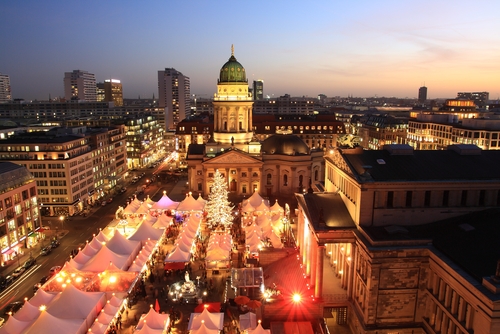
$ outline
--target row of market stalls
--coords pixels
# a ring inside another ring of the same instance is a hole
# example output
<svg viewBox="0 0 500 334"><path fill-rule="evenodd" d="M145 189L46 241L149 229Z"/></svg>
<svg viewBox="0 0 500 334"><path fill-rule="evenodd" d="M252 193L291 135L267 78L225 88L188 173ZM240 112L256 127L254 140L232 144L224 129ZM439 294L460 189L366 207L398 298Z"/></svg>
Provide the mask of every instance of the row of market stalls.
<svg viewBox="0 0 500 334"><path fill-rule="evenodd" d="M122 229L117 224L108 236L102 231L93 237L78 254L64 265L60 272L55 275L40 288L31 299L27 300L19 311L10 317L0 329L0 334L27 333L106 333L127 305L127 296L141 276L153 254L165 235L165 228L172 218L160 213L157 217L145 216L141 219L130 223L135 229L127 236L121 233ZM164 333L170 324L169 315L161 314L152 309L140 319L135 333Z"/></svg>
<svg viewBox="0 0 500 334"><path fill-rule="evenodd" d="M264 247L283 248L281 237L284 228L283 219L285 212L284 208L280 206L277 200L271 207L268 201L263 199L256 191L251 197L243 201L241 207L242 218L242 223L245 233L245 242L247 250L251 255L257 256L260 249Z"/></svg>

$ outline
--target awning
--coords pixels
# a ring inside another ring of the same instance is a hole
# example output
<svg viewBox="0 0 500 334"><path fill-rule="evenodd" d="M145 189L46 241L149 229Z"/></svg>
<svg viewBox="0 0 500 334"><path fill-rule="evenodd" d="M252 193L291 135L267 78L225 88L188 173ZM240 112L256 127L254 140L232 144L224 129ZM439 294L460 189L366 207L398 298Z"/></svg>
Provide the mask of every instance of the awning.
<svg viewBox="0 0 500 334"><path fill-rule="evenodd" d="M16 251L16 249L12 248L10 248L10 249L3 253L4 254L9 255Z"/></svg>
<svg viewBox="0 0 500 334"><path fill-rule="evenodd" d="M36 237L36 233L34 232L30 232L28 235L28 237ZM43 229L42 230L43 232Z"/></svg>

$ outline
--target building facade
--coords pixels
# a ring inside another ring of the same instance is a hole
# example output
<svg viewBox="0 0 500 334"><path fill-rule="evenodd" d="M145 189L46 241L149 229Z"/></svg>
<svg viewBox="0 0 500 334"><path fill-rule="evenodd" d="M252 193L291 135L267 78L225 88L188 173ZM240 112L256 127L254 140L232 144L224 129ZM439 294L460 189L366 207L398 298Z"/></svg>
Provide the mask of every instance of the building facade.
<svg viewBox="0 0 500 334"><path fill-rule="evenodd" d="M25 250L34 247L39 239L39 235L36 231L40 229L41 224L39 204L35 180L25 167L9 162L0 162L0 177L2 181L0 185L0 235L1 261L2 267L7 261L15 260L17 256L22 254Z"/></svg>
<svg viewBox="0 0 500 334"><path fill-rule="evenodd" d="M253 87L252 91L254 98L254 100L263 100L264 98L264 81L262 80L254 80L253 83Z"/></svg>
<svg viewBox="0 0 500 334"><path fill-rule="evenodd" d="M114 79L108 79L101 83L97 83L97 102L113 102L114 106L123 106L123 92L122 85L120 80Z"/></svg>
<svg viewBox="0 0 500 334"><path fill-rule="evenodd" d="M418 101L420 104L424 104L426 102L427 98L427 87L425 86L423 86L419 88L418 95Z"/></svg>
<svg viewBox="0 0 500 334"><path fill-rule="evenodd" d="M499 247L496 239L487 236L497 234L500 230L493 222L499 211L497 207L500 202L500 175L495 167L500 156L497 151L483 151L471 145L456 145L442 151L414 151L406 145L388 145L381 150L335 149L326 153L325 193L296 194L298 202L296 240L306 279L322 309L335 312L344 319L353 333L434 333L496 333L500 328L500 268L497 264Z"/></svg>
<svg viewBox="0 0 500 334"><path fill-rule="evenodd" d="M249 196L256 191L267 197L282 195L289 196L296 192L304 191L310 184L312 175L316 176L318 182L322 180L324 173L322 162L322 150L312 150L297 136L287 129L274 129L274 134L261 142L254 136L253 107L254 101L252 95L249 91L245 68L236 60L233 48L230 58L221 68L213 103L213 134L210 135L209 114L205 124L199 122L190 126L188 122L184 123L187 128L179 129L190 143L187 147L186 161L188 168L188 184L189 190L203 194L209 194L216 169L226 178L231 193L242 196Z"/></svg>
<svg viewBox="0 0 500 334"><path fill-rule="evenodd" d="M10 78L8 75L0 73L0 103L4 103L9 102L12 100L12 95L11 91Z"/></svg>
<svg viewBox="0 0 500 334"><path fill-rule="evenodd" d="M65 72L64 79L64 86L65 98L67 101L74 100L81 100L91 102L97 101L97 89L95 75L86 71L79 70L75 70L71 72Z"/></svg>
<svg viewBox="0 0 500 334"><path fill-rule="evenodd" d="M191 107L190 102L190 80L189 78L173 68L165 68L165 70L158 71L158 85L159 93L158 106L161 108L165 108L166 116L166 126L165 130L175 130L176 125L190 114Z"/></svg>
<svg viewBox="0 0 500 334"><path fill-rule="evenodd" d="M124 120L127 142L127 161L128 169L144 168L161 157L165 155L165 150L163 141L164 129L160 127L155 117L151 115L137 115L134 117L129 117Z"/></svg>
<svg viewBox="0 0 500 334"><path fill-rule="evenodd" d="M480 108L484 108L488 103L489 99L489 92L458 92L457 95L457 99L463 99L472 100L476 106Z"/></svg>

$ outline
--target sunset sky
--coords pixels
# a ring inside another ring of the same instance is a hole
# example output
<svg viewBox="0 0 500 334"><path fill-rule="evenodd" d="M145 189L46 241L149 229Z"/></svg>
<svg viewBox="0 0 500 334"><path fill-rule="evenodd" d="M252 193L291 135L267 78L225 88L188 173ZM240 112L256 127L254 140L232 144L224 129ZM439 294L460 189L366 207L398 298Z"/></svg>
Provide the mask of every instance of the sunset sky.
<svg viewBox="0 0 500 334"><path fill-rule="evenodd" d="M192 94L208 98L215 92L219 70L231 55L231 43L235 48L235 56L246 69L249 83L257 79L264 80L264 95L279 96L287 93L293 96L348 96L368 97L379 96L416 97L420 86L426 83L429 98L454 97L458 91L489 91L491 100L500 98L500 0L462 1L421 0L393 1L388 0L316 1L194 1L116 1L55 1L49 0L13 1L0 1L0 73L10 75L13 98L36 99L63 96L63 73L78 69L94 73L98 82L111 78L121 80L125 98L158 96L157 71L170 66L190 77Z"/></svg>

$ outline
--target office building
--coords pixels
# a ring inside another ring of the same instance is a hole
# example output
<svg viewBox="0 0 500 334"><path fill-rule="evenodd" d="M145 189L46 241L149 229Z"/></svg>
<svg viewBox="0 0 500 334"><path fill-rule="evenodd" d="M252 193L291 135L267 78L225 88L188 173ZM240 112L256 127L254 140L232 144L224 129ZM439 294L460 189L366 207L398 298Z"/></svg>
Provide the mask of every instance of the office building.
<svg viewBox="0 0 500 334"><path fill-rule="evenodd" d="M11 91L10 78L8 75L0 73L0 103L10 102L12 99Z"/></svg>
<svg viewBox="0 0 500 334"><path fill-rule="evenodd" d="M10 162L0 162L0 178L2 181L0 184L0 246L2 250L1 259L1 265L10 260L15 260L17 255L21 255L25 250L24 246L31 249L38 241L38 234L33 232L39 229L41 224L39 206L35 180L30 172L24 166Z"/></svg>
<svg viewBox="0 0 500 334"><path fill-rule="evenodd" d="M474 101L475 105L480 108L484 108L488 103L489 99L489 92L460 92L458 93L457 94L457 99L465 99Z"/></svg>
<svg viewBox="0 0 500 334"><path fill-rule="evenodd" d="M425 86L423 86L419 88L418 95L418 101L420 104L424 104L426 102L427 98L427 87Z"/></svg>
<svg viewBox="0 0 500 334"><path fill-rule="evenodd" d="M123 96L122 85L120 80L114 79L108 79L101 83L97 83L97 101L99 102L103 101L104 102L113 102L115 106L123 106Z"/></svg>
<svg viewBox="0 0 500 334"><path fill-rule="evenodd" d="M264 99L264 95L263 91L264 87L264 81L262 80L254 80L253 83L253 94L254 100L262 100Z"/></svg>
<svg viewBox="0 0 500 334"><path fill-rule="evenodd" d="M65 72L64 79L64 88L65 98L67 101L74 100L80 100L91 102L97 101L97 89L95 75L90 73L86 71L79 70L75 70L71 72Z"/></svg>
<svg viewBox="0 0 500 334"><path fill-rule="evenodd" d="M165 108L166 118L165 130L175 130L177 123L189 116L191 108L190 95L190 81L189 77L185 76L180 72L172 68L165 68L165 70L158 71L158 85L159 93L158 106L161 108Z"/></svg>

